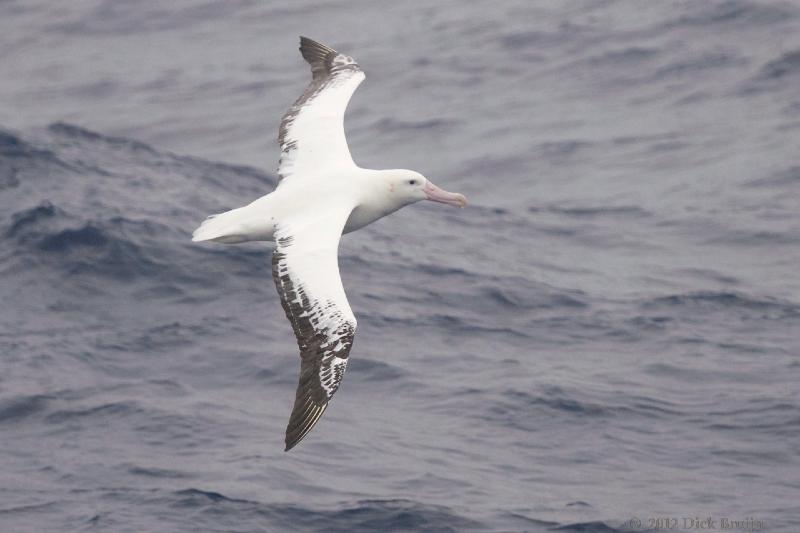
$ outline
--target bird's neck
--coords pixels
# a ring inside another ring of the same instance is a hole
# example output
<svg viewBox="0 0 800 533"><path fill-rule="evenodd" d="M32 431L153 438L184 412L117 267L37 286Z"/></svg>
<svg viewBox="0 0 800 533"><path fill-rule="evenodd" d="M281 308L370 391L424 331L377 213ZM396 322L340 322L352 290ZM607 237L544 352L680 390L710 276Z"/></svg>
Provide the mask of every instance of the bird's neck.
<svg viewBox="0 0 800 533"><path fill-rule="evenodd" d="M406 203L398 201L398 197L393 192L390 185L380 170L373 170L359 169L363 171L356 179L358 183L358 202L351 215L345 228L345 233L357 230L390 214L406 205Z"/></svg>

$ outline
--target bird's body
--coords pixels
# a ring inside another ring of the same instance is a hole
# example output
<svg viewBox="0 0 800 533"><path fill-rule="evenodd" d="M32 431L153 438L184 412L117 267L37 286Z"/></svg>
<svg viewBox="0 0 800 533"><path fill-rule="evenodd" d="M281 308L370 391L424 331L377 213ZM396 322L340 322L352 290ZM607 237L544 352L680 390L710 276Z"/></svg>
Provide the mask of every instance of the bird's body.
<svg viewBox="0 0 800 533"><path fill-rule="evenodd" d="M331 203L352 203L351 214L342 233L355 231L397 210L406 205L401 197L393 199L383 192L384 186L380 179L381 173L385 172L356 167L328 173L322 171L314 180L283 183L274 191L245 206L210 217L194 232L193 241L207 240L231 244L252 241L274 241L275 222L302 210L302 205L317 205L324 202Z"/></svg>
<svg viewBox="0 0 800 533"><path fill-rule="evenodd" d="M321 416L342 379L355 333L356 321L348 303L339 275L337 254L340 235L357 230L407 205L425 199L464 207L466 203L464 196L440 190L419 173L408 170L369 170L356 166L349 153L343 129L344 112L352 94L364 78L364 74L353 60L320 43L301 37L300 51L312 68L312 81L303 94L284 116L280 126L279 137L282 152L278 172L280 182L274 191L243 207L208 217L193 234L193 241L212 241L230 244L251 241L276 241L272 262L273 276L283 307L296 335L301 357L301 370L295 403L286 434L286 450L291 449L312 429Z"/></svg>

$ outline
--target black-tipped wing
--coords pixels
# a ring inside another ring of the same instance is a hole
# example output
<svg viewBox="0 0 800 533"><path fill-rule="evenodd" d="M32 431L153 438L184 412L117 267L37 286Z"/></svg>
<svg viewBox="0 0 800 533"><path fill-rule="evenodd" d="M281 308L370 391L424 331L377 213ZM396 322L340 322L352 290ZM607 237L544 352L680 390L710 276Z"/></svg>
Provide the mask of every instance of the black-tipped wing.
<svg viewBox="0 0 800 533"><path fill-rule="evenodd" d="M280 125L278 140L282 150L278 170L279 180L291 176L313 176L316 169L328 167L354 166L346 141L343 122L346 108L353 93L366 76L351 57L345 56L322 44L307 38L300 37L300 51L303 57L311 66L312 80L303 93L283 117Z"/></svg>
<svg viewBox="0 0 800 533"><path fill-rule="evenodd" d="M303 439L319 420L343 378L356 329L356 322L343 289L338 267L338 245L342 230L351 212L352 207L328 207L309 216L290 221L277 227L275 236L276 246L272 260L273 277L287 317L291 323L299 346L301 361L300 375L294 405L286 431L286 451Z"/></svg>

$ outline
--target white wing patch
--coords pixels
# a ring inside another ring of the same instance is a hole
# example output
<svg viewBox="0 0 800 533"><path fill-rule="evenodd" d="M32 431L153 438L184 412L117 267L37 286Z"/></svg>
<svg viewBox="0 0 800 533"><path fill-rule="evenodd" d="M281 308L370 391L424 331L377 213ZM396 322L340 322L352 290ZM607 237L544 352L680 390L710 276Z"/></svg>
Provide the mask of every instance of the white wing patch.
<svg viewBox="0 0 800 533"><path fill-rule="evenodd" d="M341 358L337 356L333 356L329 362L323 361L323 370L320 374L320 383L327 393L329 398L333 395L338 388L347 366L348 360L347 358Z"/></svg>
<svg viewBox="0 0 800 533"><path fill-rule="evenodd" d="M293 327L301 357L300 374L295 401L286 434L286 450L291 449L312 429L322 415L329 401L338 388L344 375L357 324L345 295L338 269L338 244L342 230L352 210L349 206L330 205L312 215L287 221L276 229L276 247L272 258L273 276L286 315Z"/></svg>
<svg viewBox="0 0 800 533"><path fill-rule="evenodd" d="M343 124L346 107L352 95L365 76L353 58L343 55L328 47L302 36L300 50L305 60L311 65L312 80L300 97L286 113L281 122L278 139L281 149L278 173L280 180L293 176L313 176L315 170L329 167L354 166L347 144Z"/></svg>

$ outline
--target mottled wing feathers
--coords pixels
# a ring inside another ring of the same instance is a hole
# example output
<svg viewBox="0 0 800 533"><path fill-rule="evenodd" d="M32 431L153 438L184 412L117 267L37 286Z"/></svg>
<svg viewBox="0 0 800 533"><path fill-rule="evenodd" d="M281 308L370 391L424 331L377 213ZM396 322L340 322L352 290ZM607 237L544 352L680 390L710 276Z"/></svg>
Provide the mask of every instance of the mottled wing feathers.
<svg viewBox="0 0 800 533"><path fill-rule="evenodd" d="M346 298L338 269L338 243L345 223L352 208L329 208L315 214L311 220L300 220L281 225L276 231L276 247L272 259L273 277L286 315L292 325L300 351L301 365L296 397L286 432L286 451L290 449L306 436L323 414L331 398L338 388L345 371L356 328L356 322Z"/></svg>
<svg viewBox="0 0 800 533"><path fill-rule="evenodd" d="M311 67L313 80L317 80L325 77L330 74L330 68L331 60L339 53L325 45L308 38L300 36L300 51L302 56Z"/></svg>
<svg viewBox="0 0 800 533"><path fill-rule="evenodd" d="M300 53L311 66L312 80L303 93L282 118L278 139L281 149L278 176L281 181L289 176L304 177L313 177L317 169L329 167L354 166L346 141L343 122L346 108L353 93L365 76L353 59L311 39L301 37Z"/></svg>

